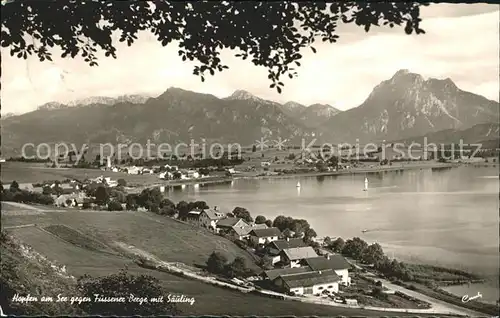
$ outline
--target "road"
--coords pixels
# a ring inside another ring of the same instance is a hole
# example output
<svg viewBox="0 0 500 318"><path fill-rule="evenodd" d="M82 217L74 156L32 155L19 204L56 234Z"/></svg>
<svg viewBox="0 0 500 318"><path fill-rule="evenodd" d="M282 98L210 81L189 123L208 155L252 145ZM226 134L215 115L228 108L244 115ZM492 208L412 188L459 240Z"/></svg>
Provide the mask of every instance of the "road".
<svg viewBox="0 0 500 318"><path fill-rule="evenodd" d="M430 303L432 307L431 309L435 310L437 312L448 312L453 314L464 315L475 317L480 317L486 314L478 312L462 307L458 306L436 299L420 293L392 283L390 281L383 279L377 277L377 280L381 281L384 286L392 290L401 292L409 296L414 297L423 301Z"/></svg>

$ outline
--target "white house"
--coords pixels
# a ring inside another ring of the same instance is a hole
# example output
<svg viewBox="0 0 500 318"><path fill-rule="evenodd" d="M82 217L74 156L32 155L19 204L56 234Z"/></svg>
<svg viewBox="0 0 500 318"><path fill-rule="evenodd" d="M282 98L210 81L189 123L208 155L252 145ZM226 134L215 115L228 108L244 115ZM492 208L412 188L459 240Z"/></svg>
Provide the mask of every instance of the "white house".
<svg viewBox="0 0 500 318"><path fill-rule="evenodd" d="M143 168L141 171L142 174L153 174L154 172L154 170L149 168Z"/></svg>
<svg viewBox="0 0 500 318"><path fill-rule="evenodd" d="M54 202L54 205L61 207L71 207L82 206L84 202L84 200L88 197L82 192L78 193L68 194L63 194L57 197ZM66 202L69 201L71 202Z"/></svg>
<svg viewBox="0 0 500 318"><path fill-rule="evenodd" d="M263 245L273 241L279 240L278 239L281 234L280 230L278 228L272 227L271 228L261 229L251 229L253 230L249 233L250 241L251 241L253 245Z"/></svg>
<svg viewBox="0 0 500 318"><path fill-rule="evenodd" d="M345 258L340 255L333 255L327 254L323 257L319 256L317 257L304 259L301 263L301 265L305 265L316 271L321 270L326 270L330 269L334 271L337 275L341 277L341 283L347 286L351 284L351 280L349 276L349 270L351 266L346 260Z"/></svg>
<svg viewBox="0 0 500 318"><path fill-rule="evenodd" d="M126 167L124 170L129 174L140 174L141 169L139 167L133 166L131 167Z"/></svg>
<svg viewBox="0 0 500 318"><path fill-rule="evenodd" d="M173 179L173 173L168 171L164 171L166 172L161 172L158 177L161 179L166 179L168 180Z"/></svg>
<svg viewBox="0 0 500 318"><path fill-rule="evenodd" d="M284 291L298 295L320 295L325 291L338 293L339 289L339 283L341 279L334 271L330 270L324 271L317 271L286 275L282 275L274 280L274 284Z"/></svg>
<svg viewBox="0 0 500 318"><path fill-rule="evenodd" d="M261 167L268 167L272 164L270 162L261 162Z"/></svg>
<svg viewBox="0 0 500 318"><path fill-rule="evenodd" d="M190 179L196 179L200 177L200 175L198 171L194 170L186 170L185 172L184 170L181 176L181 179L185 180Z"/></svg>

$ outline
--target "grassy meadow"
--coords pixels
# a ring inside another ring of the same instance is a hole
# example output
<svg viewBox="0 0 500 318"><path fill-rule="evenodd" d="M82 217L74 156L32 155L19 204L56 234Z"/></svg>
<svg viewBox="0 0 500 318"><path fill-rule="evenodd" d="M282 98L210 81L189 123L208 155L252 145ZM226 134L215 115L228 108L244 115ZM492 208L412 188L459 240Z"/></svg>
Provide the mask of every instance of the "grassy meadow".
<svg viewBox="0 0 500 318"><path fill-rule="evenodd" d="M178 304L184 315L248 315L253 313L260 315L313 315L334 316L371 315L382 316L381 312L342 308L273 299L224 289L193 280L139 267L131 259L124 256L109 247L115 241L124 242L146 251L165 261L181 262L191 265L204 263L213 250L221 251L229 257L244 256L247 260L247 264L257 270L249 255L231 242L221 237L213 235L202 230L170 219L146 213L130 212L87 212L71 210L39 210L40 214L18 213L33 210L28 208L2 203L2 227L7 227L7 231L49 259L65 265L68 273L76 277L85 274L96 276L108 275L126 268L130 274L147 274L158 278L168 293L196 298L194 305ZM10 227L35 223L36 226L14 228ZM400 314L406 317L410 314Z"/></svg>

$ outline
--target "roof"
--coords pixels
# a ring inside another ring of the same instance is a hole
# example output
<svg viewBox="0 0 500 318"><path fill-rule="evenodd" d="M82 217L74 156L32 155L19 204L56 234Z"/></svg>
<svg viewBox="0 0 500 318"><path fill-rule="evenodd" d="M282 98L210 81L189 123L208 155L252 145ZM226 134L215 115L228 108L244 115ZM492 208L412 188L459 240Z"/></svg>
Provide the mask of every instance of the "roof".
<svg viewBox="0 0 500 318"><path fill-rule="evenodd" d="M332 283L337 282L342 279L331 270L327 270L325 271L319 271L302 273L287 275L279 276L285 283L289 288L302 287L311 287L315 285Z"/></svg>
<svg viewBox="0 0 500 318"><path fill-rule="evenodd" d="M88 198L85 193L73 193L71 194L63 194L59 196L55 199L55 202L58 203L62 202L63 203L67 200L75 200L79 203L83 203L84 200Z"/></svg>
<svg viewBox="0 0 500 318"><path fill-rule="evenodd" d="M273 280L280 276L309 272L312 270L310 268L306 266L307 267L284 268L286 269L276 269L265 271L264 272L265 275L271 280Z"/></svg>
<svg viewBox="0 0 500 318"><path fill-rule="evenodd" d="M243 219L232 217L227 217L229 218L222 219L217 222L217 226L220 227L232 227L238 223L238 222Z"/></svg>
<svg viewBox="0 0 500 318"><path fill-rule="evenodd" d="M239 226L233 226L232 228L236 233L237 235L242 236L248 235L252 230L257 229L266 229L267 227L264 223L264 227L260 226L262 224L254 225L248 225L247 223L243 223L246 225L241 227Z"/></svg>
<svg viewBox="0 0 500 318"><path fill-rule="evenodd" d="M274 241L270 243L271 247L274 247L279 250L287 249L292 248L305 247L307 246L301 238L291 238L293 239L286 240L282 240Z"/></svg>
<svg viewBox="0 0 500 318"><path fill-rule="evenodd" d="M340 255L330 255L330 260L325 257L318 256L320 257L309 258L305 260L306 264L312 268L310 269L317 270L323 270L327 269L338 270L347 269L352 266L345 260L345 258Z"/></svg>
<svg viewBox="0 0 500 318"><path fill-rule="evenodd" d="M29 183L19 183L18 186L19 184L19 189L22 190L32 191L34 187L33 188L33 184Z"/></svg>
<svg viewBox="0 0 500 318"><path fill-rule="evenodd" d="M269 228L266 224L262 223L260 224L254 224L252 225L252 229L265 229Z"/></svg>
<svg viewBox="0 0 500 318"><path fill-rule="evenodd" d="M202 211L210 218L208 219L214 220L218 220L226 217L225 214L219 211L216 211L212 209L206 209Z"/></svg>
<svg viewBox="0 0 500 318"><path fill-rule="evenodd" d="M285 249L282 250L282 254L283 252L289 260L298 260L310 258L314 257L314 258L318 256L316 252L312 247L308 246L304 247L301 247Z"/></svg>
<svg viewBox="0 0 500 318"><path fill-rule="evenodd" d="M200 217L201 211L191 211L187 214L187 218L194 219L198 219Z"/></svg>
<svg viewBox="0 0 500 318"><path fill-rule="evenodd" d="M249 233L257 237L269 237L282 235L279 229L274 227L270 227L272 228L260 229L251 229L253 230Z"/></svg>

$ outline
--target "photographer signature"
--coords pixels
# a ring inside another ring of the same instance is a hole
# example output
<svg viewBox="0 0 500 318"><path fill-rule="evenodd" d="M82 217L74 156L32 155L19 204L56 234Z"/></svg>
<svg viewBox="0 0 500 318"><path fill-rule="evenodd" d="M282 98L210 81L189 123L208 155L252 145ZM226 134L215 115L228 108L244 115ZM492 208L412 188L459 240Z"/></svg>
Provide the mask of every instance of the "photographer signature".
<svg viewBox="0 0 500 318"><path fill-rule="evenodd" d="M469 297L468 295L464 295L462 298L462 302L464 302L465 303L478 298L482 298L482 294L479 292L478 291L477 295Z"/></svg>

